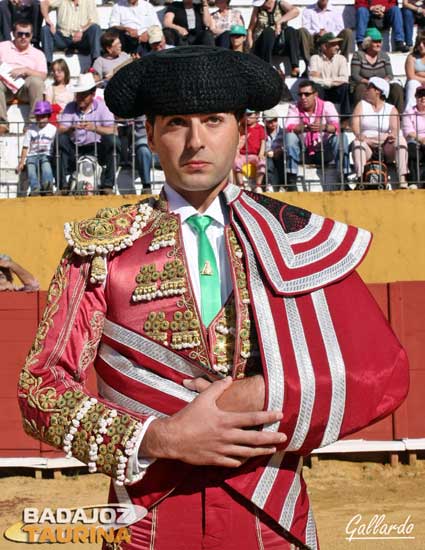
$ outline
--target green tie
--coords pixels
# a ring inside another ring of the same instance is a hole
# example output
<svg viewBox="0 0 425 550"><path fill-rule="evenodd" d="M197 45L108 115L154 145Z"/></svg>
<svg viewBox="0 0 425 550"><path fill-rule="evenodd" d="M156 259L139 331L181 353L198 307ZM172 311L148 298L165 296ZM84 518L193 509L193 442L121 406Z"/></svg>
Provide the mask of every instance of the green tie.
<svg viewBox="0 0 425 550"><path fill-rule="evenodd" d="M187 223L197 232L198 238L198 260L201 295L201 314L204 325L208 326L221 308L221 294L219 273L215 256L213 249L206 233L207 229L213 220L210 216L205 216L193 215L187 219Z"/></svg>

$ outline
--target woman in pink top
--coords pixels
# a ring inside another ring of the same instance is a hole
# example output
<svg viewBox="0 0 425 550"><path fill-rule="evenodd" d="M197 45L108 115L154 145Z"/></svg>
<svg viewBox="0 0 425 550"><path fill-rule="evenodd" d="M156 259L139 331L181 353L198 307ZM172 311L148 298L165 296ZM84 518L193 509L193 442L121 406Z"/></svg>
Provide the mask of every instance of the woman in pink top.
<svg viewBox="0 0 425 550"><path fill-rule="evenodd" d="M408 164L409 172L408 176L409 188L417 189L418 188L424 188L425 172L425 83L417 88L415 93L416 101L416 105L405 111L402 118L402 127L403 133L408 143Z"/></svg>

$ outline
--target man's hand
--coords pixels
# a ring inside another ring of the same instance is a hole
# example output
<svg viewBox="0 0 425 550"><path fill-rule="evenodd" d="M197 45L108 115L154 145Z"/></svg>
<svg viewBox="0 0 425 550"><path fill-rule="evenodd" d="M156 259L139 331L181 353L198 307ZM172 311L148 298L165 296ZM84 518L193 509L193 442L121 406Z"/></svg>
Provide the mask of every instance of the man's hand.
<svg viewBox="0 0 425 550"><path fill-rule="evenodd" d="M81 31L77 31L73 33L72 34L72 39L73 43L77 43L81 41L83 36L83 32Z"/></svg>
<svg viewBox="0 0 425 550"><path fill-rule="evenodd" d="M127 27L125 33L126 31L126 34L133 38L138 38L138 33L137 29L132 29L134 28Z"/></svg>
<svg viewBox="0 0 425 550"><path fill-rule="evenodd" d="M26 77L27 75L27 68L25 67L21 67L13 69L10 72L10 76L14 79L21 77Z"/></svg>
<svg viewBox="0 0 425 550"><path fill-rule="evenodd" d="M147 31L144 31L143 33L138 36L138 39L139 43L147 43L149 38L148 35Z"/></svg>
<svg viewBox="0 0 425 550"><path fill-rule="evenodd" d="M322 129L323 131L323 126L321 122L319 121L315 121L309 124L309 130L313 132L320 132Z"/></svg>
<svg viewBox="0 0 425 550"><path fill-rule="evenodd" d="M283 433L247 429L281 420L283 414L279 411L266 411L254 410L250 412L229 412L221 410L218 405L219 398L232 386L232 379L228 377L211 384L197 397L180 411L169 418L156 420L151 423L144 437L139 452L139 456L180 460L193 465L208 465L237 468L251 457L270 455L277 451L277 446L283 444L287 438Z"/></svg>

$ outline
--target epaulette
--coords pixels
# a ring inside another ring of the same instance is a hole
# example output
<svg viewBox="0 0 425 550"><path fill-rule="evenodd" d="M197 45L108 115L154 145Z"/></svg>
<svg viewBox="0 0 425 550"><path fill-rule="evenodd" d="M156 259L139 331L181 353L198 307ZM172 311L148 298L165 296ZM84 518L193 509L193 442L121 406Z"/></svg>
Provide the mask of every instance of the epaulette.
<svg viewBox="0 0 425 550"><path fill-rule="evenodd" d="M75 254L83 257L92 255L91 283L102 283L106 277L106 257L109 252L120 251L132 246L133 242L140 237L143 229L148 223L154 210L153 206L155 202L155 198L151 198L138 204L121 206L116 208L104 208L98 211L95 217L75 222L65 223L64 228L65 237L69 245Z"/></svg>

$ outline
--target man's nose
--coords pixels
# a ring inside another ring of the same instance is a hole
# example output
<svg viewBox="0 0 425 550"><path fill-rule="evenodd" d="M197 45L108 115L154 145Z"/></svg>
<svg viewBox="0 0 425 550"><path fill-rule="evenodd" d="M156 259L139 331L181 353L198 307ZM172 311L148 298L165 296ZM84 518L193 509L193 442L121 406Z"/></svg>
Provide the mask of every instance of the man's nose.
<svg viewBox="0 0 425 550"><path fill-rule="evenodd" d="M201 121L196 119L192 119L188 127L188 130L186 143L187 147L193 150L198 150L204 147L203 138L203 130Z"/></svg>

